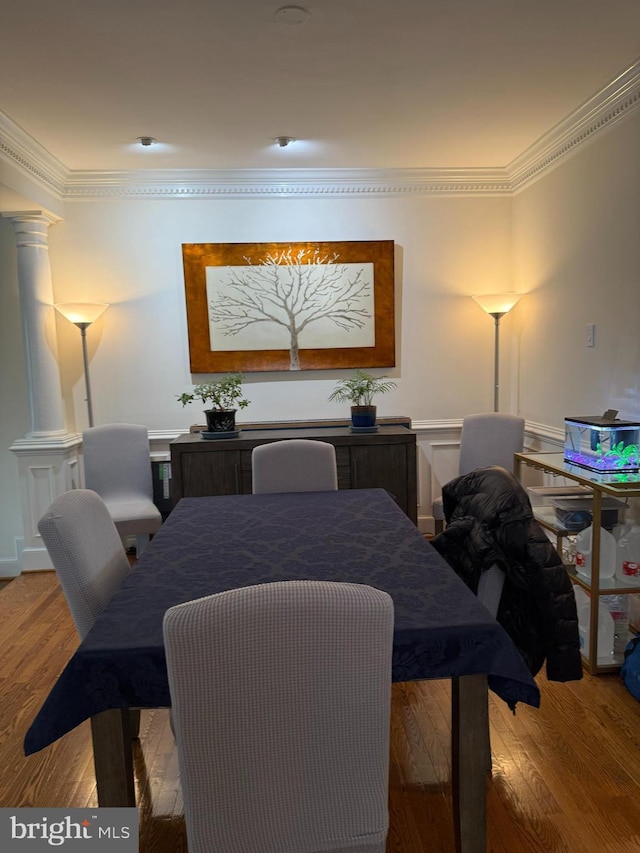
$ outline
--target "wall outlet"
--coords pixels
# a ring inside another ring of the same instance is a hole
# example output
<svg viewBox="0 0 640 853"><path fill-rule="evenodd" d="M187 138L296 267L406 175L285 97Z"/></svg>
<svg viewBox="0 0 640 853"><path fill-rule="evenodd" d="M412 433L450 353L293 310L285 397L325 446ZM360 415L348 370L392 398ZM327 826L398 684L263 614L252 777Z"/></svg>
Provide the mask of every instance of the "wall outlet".
<svg viewBox="0 0 640 853"><path fill-rule="evenodd" d="M586 327L586 347L595 347L595 324L588 324Z"/></svg>

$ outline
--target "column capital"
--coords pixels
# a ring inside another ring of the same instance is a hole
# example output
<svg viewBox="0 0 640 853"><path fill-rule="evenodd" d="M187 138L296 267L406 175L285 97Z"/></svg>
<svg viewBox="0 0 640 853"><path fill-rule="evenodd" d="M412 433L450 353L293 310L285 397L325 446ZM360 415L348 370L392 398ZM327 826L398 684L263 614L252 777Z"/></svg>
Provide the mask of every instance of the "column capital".
<svg viewBox="0 0 640 853"><path fill-rule="evenodd" d="M16 238L16 244L18 248L48 249L48 228L53 224L57 223L62 218L43 210L8 212L0 214L11 221L14 227Z"/></svg>
<svg viewBox="0 0 640 853"><path fill-rule="evenodd" d="M10 212L12 211L0 212L1 217L9 219L14 222L18 223L23 222L41 222L48 226L61 221L62 217L45 210L18 211Z"/></svg>

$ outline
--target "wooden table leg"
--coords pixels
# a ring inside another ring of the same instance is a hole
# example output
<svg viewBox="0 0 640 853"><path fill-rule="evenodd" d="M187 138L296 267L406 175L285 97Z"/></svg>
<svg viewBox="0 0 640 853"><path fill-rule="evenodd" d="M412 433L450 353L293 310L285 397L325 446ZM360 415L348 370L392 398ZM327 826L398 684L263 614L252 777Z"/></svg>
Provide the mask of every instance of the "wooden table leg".
<svg viewBox="0 0 640 853"><path fill-rule="evenodd" d="M133 770L131 725L129 708L103 711L91 718L91 723L94 759L98 798L98 806L103 807L126 807L135 806L135 791Z"/></svg>
<svg viewBox="0 0 640 853"><path fill-rule="evenodd" d="M485 675L469 675L452 679L452 786L456 847L456 853L486 853L486 741L488 725L487 679Z"/></svg>

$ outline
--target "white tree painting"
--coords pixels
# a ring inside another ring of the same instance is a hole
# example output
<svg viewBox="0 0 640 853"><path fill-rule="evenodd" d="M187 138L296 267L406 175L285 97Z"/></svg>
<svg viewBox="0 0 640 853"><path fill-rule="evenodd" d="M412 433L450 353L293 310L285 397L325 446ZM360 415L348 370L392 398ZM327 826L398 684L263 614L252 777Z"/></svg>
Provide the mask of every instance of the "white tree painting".
<svg viewBox="0 0 640 853"><path fill-rule="evenodd" d="M299 350L303 348L370 347L375 346L373 263L340 263L338 254L323 254L319 248L288 249L268 254L257 265L245 256L246 266L206 266L206 281L211 351L288 349L290 355L290 370L300 370Z"/></svg>

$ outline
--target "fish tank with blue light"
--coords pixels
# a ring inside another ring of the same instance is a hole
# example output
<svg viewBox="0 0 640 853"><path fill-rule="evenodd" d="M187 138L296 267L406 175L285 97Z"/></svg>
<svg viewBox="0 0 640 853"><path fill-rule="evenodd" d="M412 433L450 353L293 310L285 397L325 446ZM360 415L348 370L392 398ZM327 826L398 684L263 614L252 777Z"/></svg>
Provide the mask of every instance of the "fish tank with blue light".
<svg viewBox="0 0 640 853"><path fill-rule="evenodd" d="M640 423L620 420L615 417L616 412L608 412L601 416L590 416L565 418L565 431L564 460L587 469L603 473L614 473L635 472L640 470Z"/></svg>

